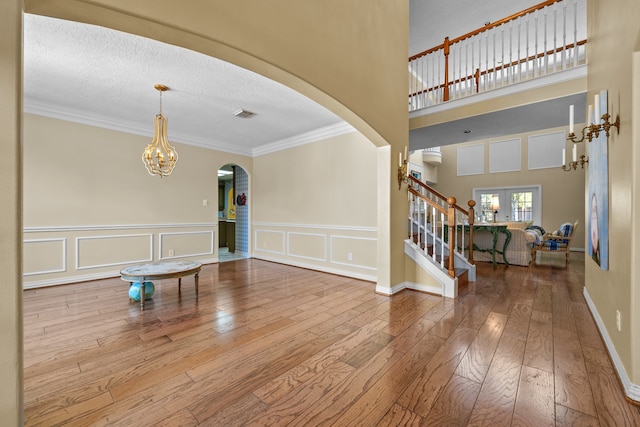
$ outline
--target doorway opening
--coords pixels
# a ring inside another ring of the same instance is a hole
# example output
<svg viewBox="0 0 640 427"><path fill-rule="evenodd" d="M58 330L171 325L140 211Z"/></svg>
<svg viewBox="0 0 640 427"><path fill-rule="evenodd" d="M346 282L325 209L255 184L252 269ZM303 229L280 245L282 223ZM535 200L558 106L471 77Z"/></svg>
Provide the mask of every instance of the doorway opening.
<svg viewBox="0 0 640 427"><path fill-rule="evenodd" d="M226 164L218 170L218 261L223 262L249 258L248 243L249 226L248 175L242 167L234 164Z"/></svg>

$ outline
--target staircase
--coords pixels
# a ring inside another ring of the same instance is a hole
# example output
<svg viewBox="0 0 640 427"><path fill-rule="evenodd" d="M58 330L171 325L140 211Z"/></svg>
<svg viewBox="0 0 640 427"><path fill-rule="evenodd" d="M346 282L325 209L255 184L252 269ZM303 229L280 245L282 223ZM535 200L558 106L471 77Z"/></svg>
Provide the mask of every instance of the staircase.
<svg viewBox="0 0 640 427"><path fill-rule="evenodd" d="M455 298L460 287L476 280L475 266L473 260L473 225L475 201L470 199L468 211L457 205L454 197L446 197L427 185L410 176L408 189L410 204L409 227L409 237L405 242L405 253L423 270L433 279L432 283L416 283L404 284L406 288L439 294L446 297ZM456 242L452 249L449 242Z"/></svg>

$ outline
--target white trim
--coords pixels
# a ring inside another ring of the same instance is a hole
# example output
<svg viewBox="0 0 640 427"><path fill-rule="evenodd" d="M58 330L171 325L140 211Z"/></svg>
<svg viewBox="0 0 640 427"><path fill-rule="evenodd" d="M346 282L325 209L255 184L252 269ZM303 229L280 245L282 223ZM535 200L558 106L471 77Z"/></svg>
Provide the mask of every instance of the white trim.
<svg viewBox="0 0 640 427"><path fill-rule="evenodd" d="M133 234L129 235L116 235L88 236L76 237L76 257L75 262L76 266L76 270L85 270L95 268L99 268L115 266L119 265L140 263L147 262L151 262L153 259L153 249L154 243L153 234ZM150 247L149 248L149 257L146 259L133 260L89 266L80 267L80 250L79 246L80 240L88 240L113 239L118 238L141 237L146 237L147 235L150 239L149 240Z"/></svg>
<svg viewBox="0 0 640 427"><path fill-rule="evenodd" d="M113 271L102 272L91 274L74 276L28 282L23 284L23 289L31 289L76 283L81 282L112 278L116 278L120 276L120 270L111 270ZM218 258L210 258L212 259L198 260L204 265L209 264L218 263Z"/></svg>
<svg viewBox="0 0 640 427"><path fill-rule="evenodd" d="M67 270L66 262L68 253L67 248L67 238L48 238L44 239L33 239L23 240L23 244L32 243L53 242L60 241L63 243L62 248L62 265L60 269L54 270L45 270L26 273L23 273L23 277L45 274L54 273L66 272Z"/></svg>
<svg viewBox="0 0 640 427"><path fill-rule="evenodd" d="M336 238L340 239L359 240L364 240L373 241L377 243L377 238L357 237L352 236L330 235L330 243L329 247L330 251L329 263L334 264L343 265L353 267L375 271L377 271L377 268L353 263L346 263L338 261L334 261L333 256L333 239Z"/></svg>
<svg viewBox="0 0 640 427"><path fill-rule="evenodd" d="M345 122L341 122L336 124L335 124L303 133L299 135L287 138L254 148L252 151L252 156L256 157L280 151L299 146L327 139L333 137L357 131L352 126Z"/></svg>
<svg viewBox="0 0 640 427"><path fill-rule="evenodd" d="M377 232L377 227L356 227L348 226L326 225L295 224L291 223L280 223L258 222L253 222L251 226L258 227L277 227L300 228L318 229L337 230L344 230L362 232Z"/></svg>
<svg viewBox="0 0 640 427"><path fill-rule="evenodd" d="M215 253L214 246L214 232L211 230L202 230L204 231L181 232L158 233L158 259L161 260L181 258L196 256L211 255ZM187 254L183 255L162 257L162 240L163 236L168 235L192 235L195 234L211 234L210 245L210 250L207 252Z"/></svg>
<svg viewBox="0 0 640 427"><path fill-rule="evenodd" d="M640 403L640 385L632 383L626 372L625 368L618 355L614 345L600 316L595 305L590 297L590 296L586 287L584 287L583 293L586 301L589 308L604 342L615 369L619 378L622 383L625 393L628 398Z"/></svg>
<svg viewBox="0 0 640 427"><path fill-rule="evenodd" d="M328 268L320 265L297 262L264 256L254 254L252 258L293 266L326 273L334 274L342 276L355 278L361 280L376 282L377 280L377 275L371 275L361 274L345 270Z"/></svg>
<svg viewBox="0 0 640 427"><path fill-rule="evenodd" d="M137 229L148 229L171 228L183 228L206 227L217 227L219 223L215 222L216 223L206 223L166 224L132 224L110 225L69 226L57 226L35 227L23 227L23 233L50 232L79 231L91 231L114 230Z"/></svg>
<svg viewBox="0 0 640 427"><path fill-rule="evenodd" d="M287 256L289 256L306 259L317 261L326 262L327 260L327 236L323 234L312 233L292 232L287 232L286 243L286 248ZM292 254L290 247L290 235L304 235L309 236L322 237L323 241L323 254L324 252L323 258L316 258L307 256Z"/></svg>
<svg viewBox="0 0 640 427"><path fill-rule="evenodd" d="M430 274L441 285L440 289L432 286L418 285L420 288L411 287L412 283L405 283L406 289L422 290L446 297L451 298L456 298L458 294L458 279L450 277L447 273L427 259L424 255L420 254L417 246L408 238L405 242L405 254L409 256L415 263Z"/></svg>
<svg viewBox="0 0 640 427"><path fill-rule="evenodd" d="M476 212L479 216L481 213L480 199L481 193L498 192L510 193L511 192L517 192L517 190L529 189L533 189L537 190L537 194L532 201L534 209L532 212L532 218L533 224L542 224L542 213L543 209L542 200L542 185L538 184L534 185L524 185L501 187L482 187L472 188L472 193L471 198L477 201L476 207L477 206ZM503 220L506 222L513 222L512 218L508 220ZM504 211L505 207L501 206L501 211ZM509 198L505 199L509 201Z"/></svg>
<svg viewBox="0 0 640 427"><path fill-rule="evenodd" d="M107 118L105 116L92 114L86 111L62 106L57 104L47 103L27 97L25 97L23 103L25 113L48 117L61 120L132 134L143 136L151 138L152 134L151 127L143 126L136 122L119 119ZM240 150L236 144L232 144L221 141L215 141L173 131L171 141L193 146L235 154L252 157L252 149L248 147Z"/></svg>

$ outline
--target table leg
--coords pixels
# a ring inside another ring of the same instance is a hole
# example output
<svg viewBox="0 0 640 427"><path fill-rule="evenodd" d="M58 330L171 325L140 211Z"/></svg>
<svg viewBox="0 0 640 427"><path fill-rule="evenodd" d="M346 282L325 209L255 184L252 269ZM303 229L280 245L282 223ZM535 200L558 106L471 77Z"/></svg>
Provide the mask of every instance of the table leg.
<svg viewBox="0 0 640 427"><path fill-rule="evenodd" d="M181 278L180 276L178 284L179 286L179 292L181 292Z"/></svg>
<svg viewBox="0 0 640 427"><path fill-rule="evenodd" d="M199 287L199 275L197 272L195 275L195 289L196 299L198 299Z"/></svg>
<svg viewBox="0 0 640 427"><path fill-rule="evenodd" d="M496 259L495 254L496 256L496 251L497 241L498 235L496 227L492 227L491 231L493 236L493 245L491 253L492 257L492 261L495 268L496 264Z"/></svg>
<svg viewBox="0 0 640 427"><path fill-rule="evenodd" d="M140 283L140 303L141 311L144 311L145 301L145 283L143 279Z"/></svg>

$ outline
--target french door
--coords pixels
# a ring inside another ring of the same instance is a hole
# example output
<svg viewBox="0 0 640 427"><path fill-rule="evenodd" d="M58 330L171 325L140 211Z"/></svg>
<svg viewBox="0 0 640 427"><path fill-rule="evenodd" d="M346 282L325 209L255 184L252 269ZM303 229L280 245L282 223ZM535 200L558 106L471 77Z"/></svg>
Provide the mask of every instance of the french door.
<svg viewBox="0 0 640 427"><path fill-rule="evenodd" d="M517 221L532 222L535 224L541 224L541 186L531 186L523 187L520 186L516 187L488 188L479 188L473 190L473 198L476 202L476 216L475 221L481 222L483 221L490 222L494 222L494 217L497 222L512 221ZM491 208L496 208L496 199L499 203L499 208L497 212Z"/></svg>

